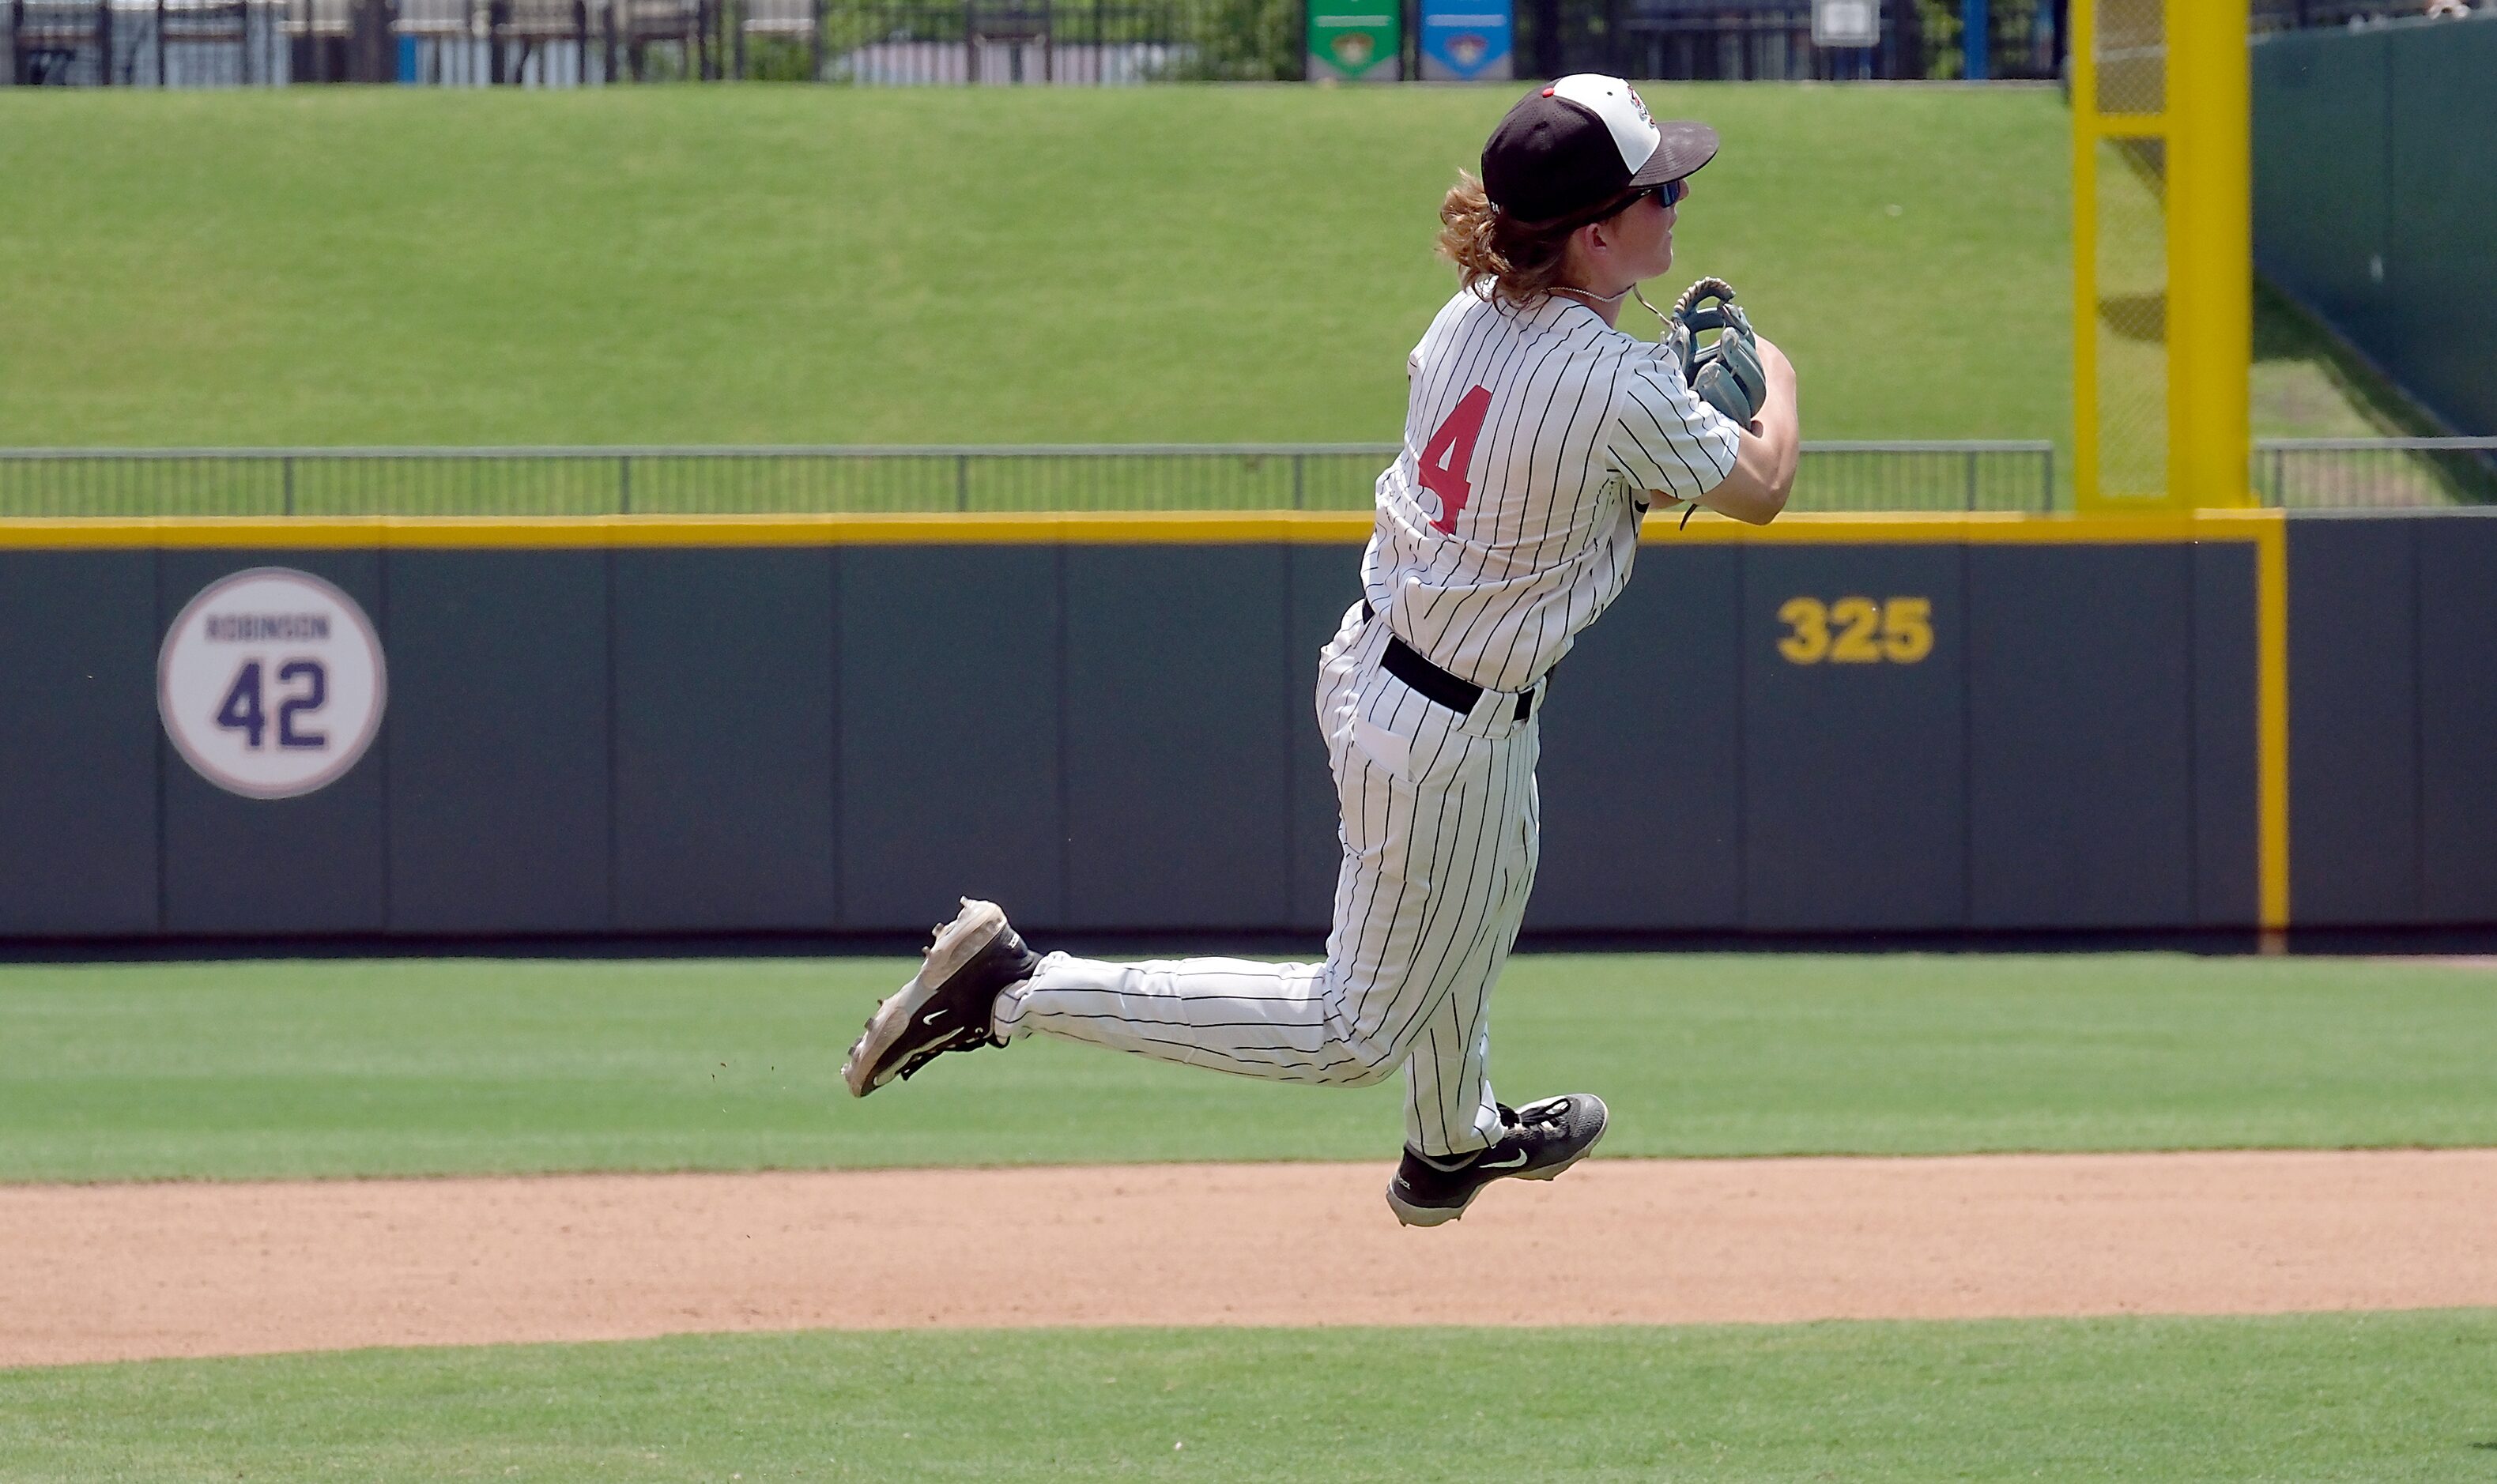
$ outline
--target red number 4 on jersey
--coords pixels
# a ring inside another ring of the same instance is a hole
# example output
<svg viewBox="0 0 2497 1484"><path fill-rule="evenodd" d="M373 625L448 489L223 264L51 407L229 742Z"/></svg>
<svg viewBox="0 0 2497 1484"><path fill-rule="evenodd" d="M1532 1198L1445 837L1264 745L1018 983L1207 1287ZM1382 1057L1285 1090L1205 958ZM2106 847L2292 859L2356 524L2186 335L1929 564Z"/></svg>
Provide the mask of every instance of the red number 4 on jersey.
<svg viewBox="0 0 2497 1484"><path fill-rule="evenodd" d="M1438 497L1439 513L1431 523L1444 533L1451 533L1471 493L1468 474L1475 445L1491 402L1491 392L1477 385L1467 392L1421 451L1417 471L1424 488Z"/></svg>

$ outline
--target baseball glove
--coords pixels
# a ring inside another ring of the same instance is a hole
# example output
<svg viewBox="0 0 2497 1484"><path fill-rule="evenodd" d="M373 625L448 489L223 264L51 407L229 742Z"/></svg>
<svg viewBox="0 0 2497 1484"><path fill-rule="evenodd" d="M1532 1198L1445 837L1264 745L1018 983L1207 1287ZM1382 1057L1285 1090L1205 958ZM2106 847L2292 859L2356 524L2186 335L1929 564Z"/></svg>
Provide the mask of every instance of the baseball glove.
<svg viewBox="0 0 2497 1484"><path fill-rule="evenodd" d="M1719 278L1703 276L1683 293L1665 316L1664 337L1697 396L1740 426L1748 428L1765 400L1766 385L1754 332L1729 284ZM1698 333L1716 331L1716 340L1703 346L1696 342Z"/></svg>

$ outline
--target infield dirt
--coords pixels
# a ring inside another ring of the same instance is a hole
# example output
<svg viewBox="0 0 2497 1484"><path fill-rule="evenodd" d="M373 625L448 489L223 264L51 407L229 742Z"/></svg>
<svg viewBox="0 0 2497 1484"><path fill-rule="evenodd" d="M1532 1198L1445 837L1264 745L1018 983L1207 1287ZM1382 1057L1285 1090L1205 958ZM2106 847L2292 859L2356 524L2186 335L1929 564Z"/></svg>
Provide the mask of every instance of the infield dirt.
<svg viewBox="0 0 2497 1484"><path fill-rule="evenodd" d="M1424 1232L1397 1227L1380 1200L1385 1165L1195 1165L0 1188L0 1367L367 1346L602 1340L702 1331L1063 1325L1590 1324L2282 1311L2497 1305L2497 1250L2486 1235L2497 1203L2497 1150L1754 1160L1596 1160L1549 1185L1495 1185L1461 1224Z"/></svg>

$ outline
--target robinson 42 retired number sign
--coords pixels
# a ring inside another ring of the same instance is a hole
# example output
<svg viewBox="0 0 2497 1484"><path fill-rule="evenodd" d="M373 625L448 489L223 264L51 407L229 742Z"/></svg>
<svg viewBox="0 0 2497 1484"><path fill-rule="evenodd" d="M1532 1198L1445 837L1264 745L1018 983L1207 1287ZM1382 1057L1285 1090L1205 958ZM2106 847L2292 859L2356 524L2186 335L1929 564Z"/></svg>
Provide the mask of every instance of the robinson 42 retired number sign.
<svg viewBox="0 0 2497 1484"><path fill-rule="evenodd" d="M188 603L167 632L159 656L158 694L162 722L175 748L199 774L233 793L256 799L290 798L318 790L350 772L378 733L386 696L386 666L377 633L363 611L338 587L301 571L270 567L241 571L210 584Z"/></svg>

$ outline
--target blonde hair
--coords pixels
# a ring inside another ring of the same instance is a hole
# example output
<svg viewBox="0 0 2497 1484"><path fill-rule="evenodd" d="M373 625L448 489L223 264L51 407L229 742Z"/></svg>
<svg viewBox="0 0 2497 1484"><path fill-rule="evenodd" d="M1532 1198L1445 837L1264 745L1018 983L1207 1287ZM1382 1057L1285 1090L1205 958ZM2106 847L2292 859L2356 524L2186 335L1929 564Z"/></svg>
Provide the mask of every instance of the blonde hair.
<svg viewBox="0 0 2497 1484"><path fill-rule="evenodd" d="M1437 252L1456 267L1462 285L1472 290L1489 282L1493 299L1519 307L1548 293L1561 281L1567 240L1587 217L1557 224L1522 224L1489 200L1480 181L1470 173L1461 172L1458 183L1447 192L1439 209L1441 225L1437 240Z"/></svg>

